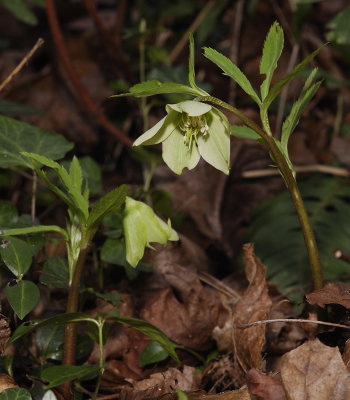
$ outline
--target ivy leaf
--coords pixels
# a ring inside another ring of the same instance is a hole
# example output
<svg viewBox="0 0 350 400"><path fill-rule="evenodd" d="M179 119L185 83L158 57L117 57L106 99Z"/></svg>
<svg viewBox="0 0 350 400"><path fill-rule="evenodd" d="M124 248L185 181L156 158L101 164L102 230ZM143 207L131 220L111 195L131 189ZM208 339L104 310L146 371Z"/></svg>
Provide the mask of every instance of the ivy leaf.
<svg viewBox="0 0 350 400"><path fill-rule="evenodd" d="M32 249L30 245L24 241L15 237L7 237L9 238L4 238L0 247L0 253L3 260L6 266L18 279L28 271L32 263L32 259L33 255Z"/></svg>
<svg viewBox="0 0 350 400"><path fill-rule="evenodd" d="M69 272L68 267L67 260L61 257L55 256L45 260L42 271L39 278L40 283L57 288L63 288L67 289L69 285Z"/></svg>
<svg viewBox="0 0 350 400"><path fill-rule="evenodd" d="M21 152L30 152L39 154L51 159L59 159L65 156L65 154L73 148L73 143L67 141L62 135L36 127L32 125L3 116L0 116L0 168L6 168L14 166L32 168L31 164L26 158L21 155Z"/></svg>
<svg viewBox="0 0 350 400"><path fill-rule="evenodd" d="M32 396L31 396L30 392L25 389L21 388L8 388L10 389L5 389L0 395L0 400L32 400Z"/></svg>
<svg viewBox="0 0 350 400"><path fill-rule="evenodd" d="M264 100L268 93L273 73L276 69L278 60L282 52L284 44L284 38L283 31L278 23L279 22L274 22L270 29L265 41L263 49L263 52L260 64L260 73L267 75L260 88L262 100Z"/></svg>
<svg viewBox="0 0 350 400"><path fill-rule="evenodd" d="M19 282L12 286L9 283L6 287L5 291L7 299L10 305L20 319L22 319L35 307L38 302L40 298L40 293L38 288L33 282L24 280L20 280Z"/></svg>
<svg viewBox="0 0 350 400"><path fill-rule="evenodd" d="M45 387L45 389L49 389L57 386L65 382L78 379L79 380L83 379L92 378L96 376L100 368L97 366L84 365L80 366L68 366L62 365L60 366L54 366L46 368L42 371L41 375L41 379L45 381L50 382Z"/></svg>
<svg viewBox="0 0 350 400"><path fill-rule="evenodd" d="M249 81L242 71L229 59L225 56L212 48L204 47L204 56L210 60L223 70L224 74L232 78L259 106L261 102L259 97L251 85Z"/></svg>
<svg viewBox="0 0 350 400"><path fill-rule="evenodd" d="M186 85L172 82L161 82L157 80L150 80L135 85L130 88L128 93L110 96L113 97L121 97L126 96L141 97L145 97L160 94L180 93L185 94L189 94L195 96L203 95L201 91L197 90Z"/></svg>

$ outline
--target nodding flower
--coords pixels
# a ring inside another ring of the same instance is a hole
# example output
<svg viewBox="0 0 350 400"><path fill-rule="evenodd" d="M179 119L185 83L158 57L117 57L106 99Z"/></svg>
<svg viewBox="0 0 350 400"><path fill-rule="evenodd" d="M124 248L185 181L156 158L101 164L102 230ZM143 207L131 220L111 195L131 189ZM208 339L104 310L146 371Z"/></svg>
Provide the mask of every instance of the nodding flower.
<svg viewBox="0 0 350 400"><path fill-rule="evenodd" d="M208 104L189 100L174 104L168 104L166 107L167 116L165 117L142 135L134 142L134 146L155 144L162 143L162 156L164 161L175 173L180 174L185 167L192 169L198 164L200 157L219 170L227 174L229 173L230 144L230 132L228 120L224 114L217 109Z"/></svg>

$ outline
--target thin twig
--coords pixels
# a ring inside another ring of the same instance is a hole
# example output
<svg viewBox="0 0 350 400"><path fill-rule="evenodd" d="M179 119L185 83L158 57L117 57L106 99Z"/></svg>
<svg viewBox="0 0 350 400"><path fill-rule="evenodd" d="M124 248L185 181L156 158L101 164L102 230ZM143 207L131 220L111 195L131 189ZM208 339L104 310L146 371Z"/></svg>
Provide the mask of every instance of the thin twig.
<svg viewBox="0 0 350 400"><path fill-rule="evenodd" d="M177 58L188 42L189 33L191 32L195 32L208 12L215 4L215 0L209 0L206 4L202 9L190 26L184 34L180 40L174 48L169 55L169 59L170 63L173 63Z"/></svg>
<svg viewBox="0 0 350 400"><path fill-rule="evenodd" d="M92 114L96 118L100 125L106 129L111 134L119 139L123 143L128 146L132 146L132 141L107 118L93 100L81 82L77 73L70 59L60 26L58 20L55 6L53 0L45 0L46 6L46 10L52 34L61 60L70 80L72 83L80 98L91 115Z"/></svg>
<svg viewBox="0 0 350 400"><path fill-rule="evenodd" d="M238 0L235 6L235 12L234 21L231 28L230 37L230 42L231 40L229 51L229 57L234 64L238 65L238 54L240 38L243 16L244 6L245 0ZM237 84L235 80L231 79L229 89L229 104L235 105L236 92Z"/></svg>
<svg viewBox="0 0 350 400"><path fill-rule="evenodd" d="M22 60L17 66L10 74L0 85L0 92L4 89L9 82L18 74L33 55L37 50L40 47L44 44L44 40L41 38L39 38L33 47Z"/></svg>
<svg viewBox="0 0 350 400"><path fill-rule="evenodd" d="M317 324L322 325L336 327L342 328L350 330L350 326L340 324L321 321L316 320L300 319L284 319L282 318L280 319L262 320L242 325L236 326L240 329L245 329L254 326L259 325L268 324L276 322L285 322L289 323L289 322Z"/></svg>
<svg viewBox="0 0 350 400"><path fill-rule="evenodd" d="M336 167L324 165L314 164L315 165L297 166L295 168L295 172L299 173L318 172L346 178L350 177L350 173L347 169ZM240 175L244 178L248 178L249 179L253 178L257 178L280 175L280 172L276 169L258 169L256 170L245 171Z"/></svg>

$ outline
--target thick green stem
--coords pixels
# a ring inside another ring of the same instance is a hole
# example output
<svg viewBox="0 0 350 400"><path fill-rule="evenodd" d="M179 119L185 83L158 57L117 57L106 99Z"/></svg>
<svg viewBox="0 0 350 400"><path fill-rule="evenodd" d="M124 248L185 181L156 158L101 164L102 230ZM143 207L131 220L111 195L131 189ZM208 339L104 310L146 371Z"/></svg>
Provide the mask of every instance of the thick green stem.
<svg viewBox="0 0 350 400"><path fill-rule="evenodd" d="M72 313L78 311L80 284L81 277L86 258L87 248L81 250L75 267L72 282L69 288L68 298L66 310L66 313ZM65 326L64 341L63 352L62 365L75 365L76 347L76 324L72 323ZM71 382L67 382L61 386L61 388L65 395L71 397Z"/></svg>
<svg viewBox="0 0 350 400"><path fill-rule="evenodd" d="M204 97L199 97L198 100L211 102L224 108L231 112L241 120L246 125L255 131L264 141L272 155L281 173L284 178L297 212L308 253L313 280L313 285L315 290L322 288L324 284L323 279L323 275L317 246L313 230L303 201L294 176L283 154L280 150L272 136L267 133L262 129L253 121L236 108L214 97L208 96Z"/></svg>

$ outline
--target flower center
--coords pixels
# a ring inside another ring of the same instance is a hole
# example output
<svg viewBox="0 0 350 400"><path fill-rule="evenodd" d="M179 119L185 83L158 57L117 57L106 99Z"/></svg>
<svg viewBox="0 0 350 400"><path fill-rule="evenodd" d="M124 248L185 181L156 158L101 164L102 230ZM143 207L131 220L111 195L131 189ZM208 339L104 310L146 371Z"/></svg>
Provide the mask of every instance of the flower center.
<svg viewBox="0 0 350 400"><path fill-rule="evenodd" d="M209 129L205 115L194 117L189 116L185 113L183 113L181 122L179 126L184 133L184 142L188 147L190 149L192 145L193 141L198 145L197 139L197 135L202 134L203 136L208 135Z"/></svg>

